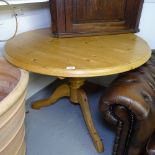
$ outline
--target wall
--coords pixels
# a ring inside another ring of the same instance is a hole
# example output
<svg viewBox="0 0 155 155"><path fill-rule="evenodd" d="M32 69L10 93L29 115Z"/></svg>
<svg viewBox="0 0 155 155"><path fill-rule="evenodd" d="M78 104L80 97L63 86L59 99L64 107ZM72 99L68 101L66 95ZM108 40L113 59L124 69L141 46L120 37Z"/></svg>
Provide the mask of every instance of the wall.
<svg viewBox="0 0 155 155"><path fill-rule="evenodd" d="M155 13L155 0L146 0L146 1L143 8L142 15L140 23L140 32L137 34L146 40L149 44L152 49L155 49L155 19L154 21Z"/></svg>
<svg viewBox="0 0 155 155"><path fill-rule="evenodd" d="M35 4L32 4L16 5L17 8L22 8L24 14L18 17L19 23L19 29L18 33L19 33L30 30L45 27L49 27L51 24L50 14L48 6L48 3L39 3ZM155 15L155 0L146 0L144 6L142 14L142 16L140 24L140 33L136 34L144 38L149 44L152 49L155 49L155 29L154 31L155 24L155 20L153 20L153 19ZM14 23L13 19L8 10L8 7L4 6L0 6L0 39L9 37L12 34L14 30ZM30 79L29 90L28 97L29 97L45 86L54 81L54 79L50 77L36 74L31 74ZM92 81L105 85L107 85L116 77L114 76L109 76L107 77L93 78ZM4 43L0 43L0 54L1 56L3 49L4 51Z"/></svg>
<svg viewBox="0 0 155 155"><path fill-rule="evenodd" d="M33 3L46 2L49 0L8 0L6 1L10 3L8 4L20 4ZM0 5L5 5L3 1L2 3L0 0Z"/></svg>
<svg viewBox="0 0 155 155"><path fill-rule="evenodd" d="M37 4L31 4L19 5L15 5L16 9L20 8L23 12L23 15L19 16L18 17L18 22L19 26L18 33L44 27L47 27L51 25L50 13L49 12L48 3L39 3ZM5 6L0 6L0 40L3 39L9 38L13 33L15 29L15 22L11 12L9 11L9 7ZM0 43L0 53L2 54L4 43Z"/></svg>

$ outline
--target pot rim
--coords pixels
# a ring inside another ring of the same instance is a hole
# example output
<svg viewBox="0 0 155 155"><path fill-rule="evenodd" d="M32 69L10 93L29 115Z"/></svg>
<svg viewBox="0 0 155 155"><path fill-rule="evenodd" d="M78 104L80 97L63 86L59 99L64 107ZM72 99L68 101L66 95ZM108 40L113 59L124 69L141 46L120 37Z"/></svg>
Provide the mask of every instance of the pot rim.
<svg viewBox="0 0 155 155"><path fill-rule="evenodd" d="M29 78L29 73L26 71L22 69L18 68L17 68L20 72L20 77L18 82L14 89L1 101L0 102L0 117L12 107L18 100L23 94L27 87ZM0 57L0 62L1 60L3 61L7 61L2 57Z"/></svg>

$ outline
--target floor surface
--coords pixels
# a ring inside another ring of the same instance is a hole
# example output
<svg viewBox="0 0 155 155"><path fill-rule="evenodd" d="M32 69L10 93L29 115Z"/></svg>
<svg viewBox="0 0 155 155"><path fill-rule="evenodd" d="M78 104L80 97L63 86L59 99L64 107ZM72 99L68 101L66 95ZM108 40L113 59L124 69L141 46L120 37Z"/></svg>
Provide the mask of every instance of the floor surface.
<svg viewBox="0 0 155 155"><path fill-rule="evenodd" d="M26 131L27 151L27 155L112 155L112 149L114 137L114 132L109 129L103 122L100 115L98 108L98 104L99 98L101 94L101 91L96 91L98 92L92 94L88 94L90 104L91 112L95 125L104 143L105 147L105 152L101 153L97 153L93 144L91 138L87 129L79 106L71 104L69 100L66 98L61 99L55 104L49 107L44 108L40 110L33 110L30 106L32 102L38 99L43 98L49 96L56 86L58 84L53 84L46 88L30 98L27 102L26 112L27 110L26 119Z"/></svg>

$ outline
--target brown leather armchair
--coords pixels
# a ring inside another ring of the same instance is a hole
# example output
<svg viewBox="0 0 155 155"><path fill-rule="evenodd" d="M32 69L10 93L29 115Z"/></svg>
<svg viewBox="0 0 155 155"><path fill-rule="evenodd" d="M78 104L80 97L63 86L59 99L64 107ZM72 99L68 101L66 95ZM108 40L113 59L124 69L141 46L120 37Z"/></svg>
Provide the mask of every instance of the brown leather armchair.
<svg viewBox="0 0 155 155"><path fill-rule="evenodd" d="M115 80L113 82L106 90L102 96L100 100L100 110L102 114L104 120L116 129L116 136L113 149L113 155L155 155L155 57L152 56L150 60L145 64L137 69L122 74Z"/></svg>

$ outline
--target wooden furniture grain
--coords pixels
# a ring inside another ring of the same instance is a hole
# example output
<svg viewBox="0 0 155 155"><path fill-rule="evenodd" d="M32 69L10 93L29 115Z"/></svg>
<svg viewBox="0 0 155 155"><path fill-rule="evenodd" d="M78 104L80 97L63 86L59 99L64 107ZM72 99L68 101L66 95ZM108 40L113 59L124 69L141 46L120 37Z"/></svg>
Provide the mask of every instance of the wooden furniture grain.
<svg viewBox="0 0 155 155"><path fill-rule="evenodd" d="M54 36L61 37L75 36L88 35L96 35L111 34L120 33L135 32L139 31L139 22L143 4L143 0L109 0L111 1L103 0L50 0L51 13L52 17L52 29Z"/></svg>
<svg viewBox="0 0 155 155"><path fill-rule="evenodd" d="M0 155L25 155L26 151L25 138L25 125L24 121L25 117L25 102L26 90L28 83L28 72L19 69L9 64L4 58L0 57Z"/></svg>
<svg viewBox="0 0 155 155"><path fill-rule="evenodd" d="M133 34L110 35L104 36L83 37L71 38L51 38L51 29L41 29L37 30L28 32L18 35L14 40L8 41L5 47L5 56L9 62L21 68L23 68L29 71L42 74L54 76L61 78L68 78L69 82L62 85L58 87L54 93L47 99L42 100L34 103L32 105L33 108L37 109L54 104L57 100L64 96L68 96L72 102L76 104L80 104L87 126L93 141L98 151L101 152L103 151L103 145L101 140L96 130L92 120L87 97L85 92L82 87L88 77L94 77L114 74L124 72L133 69L142 65L149 59L151 55L151 51L149 47L145 41L139 37Z"/></svg>

